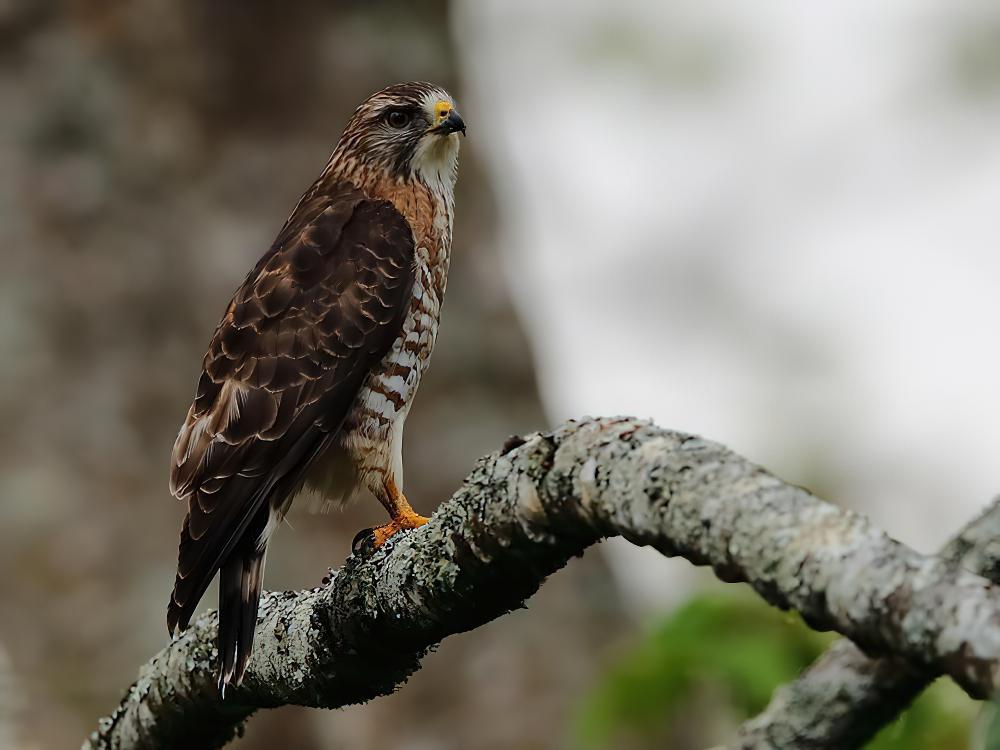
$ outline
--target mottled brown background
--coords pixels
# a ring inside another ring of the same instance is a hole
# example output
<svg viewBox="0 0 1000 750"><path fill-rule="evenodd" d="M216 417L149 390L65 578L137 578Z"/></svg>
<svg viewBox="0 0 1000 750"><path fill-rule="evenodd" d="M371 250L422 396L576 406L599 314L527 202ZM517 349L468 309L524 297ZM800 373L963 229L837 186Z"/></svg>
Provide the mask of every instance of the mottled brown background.
<svg viewBox="0 0 1000 750"><path fill-rule="evenodd" d="M322 167L350 111L366 94L396 80L433 79L463 94L448 29L447 3L366 3L137 0L122 2L0 1L0 325L0 408L6 425L0 437L0 652L7 656L0 698L17 717L17 745L34 748L75 747L134 677L138 665L166 642L164 619L182 510L166 490L168 452L195 385L200 357L229 295L268 244L298 196ZM563 743L568 708L588 683L619 621L615 591L598 555L592 555L557 577L532 603L532 609L446 643L402 693L340 713L287 709L264 712L251 722L241 747L543 748ZM507 435L545 427L535 388L532 358L504 285L494 242L494 207L474 120L463 148L454 257L445 317L434 361L409 421L406 458L407 489L419 511L428 512L454 489L475 458L499 445ZM310 587L346 556L354 532L379 521L381 510L369 499L341 515L293 514L269 557L268 588Z"/></svg>
<svg viewBox="0 0 1000 750"><path fill-rule="evenodd" d="M75 747L166 640L164 617L183 509L167 493L168 451L194 390L200 358L227 299L325 162L350 111L369 92L396 81L430 78L452 89L470 126L463 148L452 274L435 358L409 421L405 457L408 495L424 514L454 489L476 458L515 434L570 416L628 413L706 435L828 499L860 510L905 542L930 552L1000 487L996 325L1000 310L996 210L1000 171L1000 6L993 0L744 4L715 0L437 0L416 3L250 0L0 0L0 750ZM614 539L562 571L520 612L443 644L400 693L334 713L288 708L256 715L238 747L441 749L478 748L701 748L717 743L809 659L822 640L733 586L703 590L710 574ZM384 517L371 500L329 517L294 511L269 555L268 588L311 587L345 558L354 533ZM967 746L977 706L943 680L868 750L958 750Z"/></svg>

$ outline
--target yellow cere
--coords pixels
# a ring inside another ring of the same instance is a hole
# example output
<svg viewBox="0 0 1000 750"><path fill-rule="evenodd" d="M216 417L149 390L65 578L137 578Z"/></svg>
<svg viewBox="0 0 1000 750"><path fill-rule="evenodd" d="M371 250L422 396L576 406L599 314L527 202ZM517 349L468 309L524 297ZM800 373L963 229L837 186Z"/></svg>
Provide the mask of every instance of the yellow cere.
<svg viewBox="0 0 1000 750"><path fill-rule="evenodd" d="M449 102L443 100L436 102L435 109L436 116L438 120L443 120L451 113L452 106Z"/></svg>

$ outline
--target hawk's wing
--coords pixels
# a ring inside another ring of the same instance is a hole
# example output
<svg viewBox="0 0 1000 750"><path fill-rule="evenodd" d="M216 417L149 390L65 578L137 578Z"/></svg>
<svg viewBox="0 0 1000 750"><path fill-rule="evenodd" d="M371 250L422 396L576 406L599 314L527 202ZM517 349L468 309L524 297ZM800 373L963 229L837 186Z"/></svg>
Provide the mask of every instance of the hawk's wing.
<svg viewBox="0 0 1000 750"><path fill-rule="evenodd" d="M307 196L286 224L274 244L237 291L209 346L196 396L173 448L170 482L171 492L189 503L181 534L177 575L168 611L169 630L186 627L198 602L219 568L236 566L234 582L222 581L223 589L246 599L248 586L259 590L263 552L256 545L270 508L301 485L307 466L337 432L369 370L387 353L400 330L414 280L414 242L408 223L390 202L369 200L352 185L344 184L335 190ZM252 618L241 627L253 632L257 600L252 601ZM226 610L225 591L220 591L220 610Z"/></svg>

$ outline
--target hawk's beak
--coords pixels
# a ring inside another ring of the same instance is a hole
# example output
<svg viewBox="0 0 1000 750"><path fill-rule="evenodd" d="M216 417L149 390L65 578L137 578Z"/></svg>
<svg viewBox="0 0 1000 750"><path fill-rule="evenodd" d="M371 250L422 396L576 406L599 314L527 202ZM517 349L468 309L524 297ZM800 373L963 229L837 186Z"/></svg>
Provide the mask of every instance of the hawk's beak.
<svg viewBox="0 0 1000 750"><path fill-rule="evenodd" d="M456 110L451 109L444 121L434 128L434 132L446 135L457 132L461 132L464 136L466 133L466 125L461 117Z"/></svg>

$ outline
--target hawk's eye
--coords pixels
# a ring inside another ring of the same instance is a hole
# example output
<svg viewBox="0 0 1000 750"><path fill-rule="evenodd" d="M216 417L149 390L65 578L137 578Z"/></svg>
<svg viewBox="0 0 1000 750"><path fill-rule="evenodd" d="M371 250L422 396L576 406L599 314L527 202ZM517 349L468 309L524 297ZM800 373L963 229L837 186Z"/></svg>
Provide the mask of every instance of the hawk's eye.
<svg viewBox="0 0 1000 750"><path fill-rule="evenodd" d="M405 127L409 124L411 118L409 114L402 110L391 110L387 116L387 121L390 126L396 129L401 129Z"/></svg>

